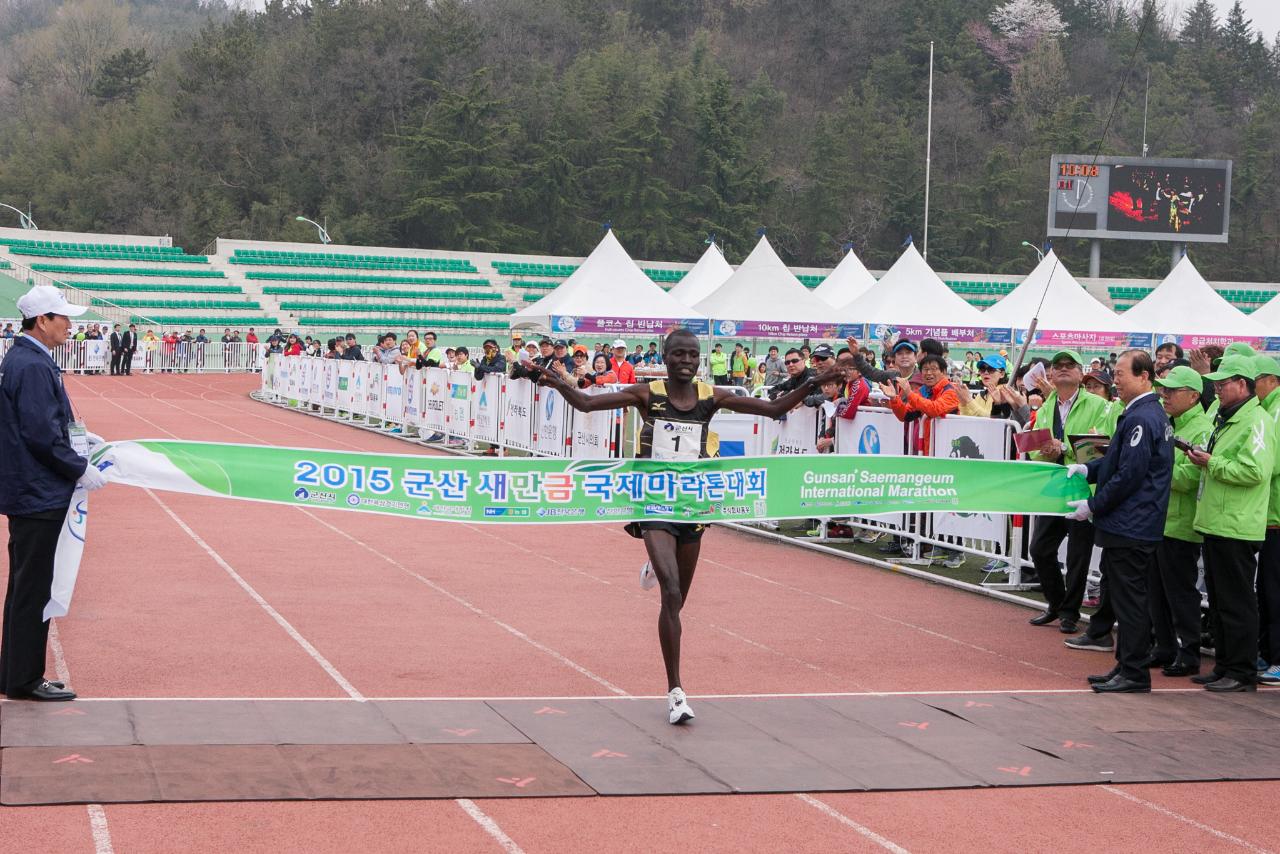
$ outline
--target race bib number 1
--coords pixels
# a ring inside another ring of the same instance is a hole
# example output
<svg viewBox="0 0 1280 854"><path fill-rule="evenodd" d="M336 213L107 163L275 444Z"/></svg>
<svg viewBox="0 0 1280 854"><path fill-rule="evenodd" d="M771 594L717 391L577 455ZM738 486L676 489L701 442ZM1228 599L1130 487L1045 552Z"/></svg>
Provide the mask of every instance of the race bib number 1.
<svg viewBox="0 0 1280 854"><path fill-rule="evenodd" d="M657 460L695 460L699 458L704 426L698 423L655 420L653 428L652 453L651 458Z"/></svg>

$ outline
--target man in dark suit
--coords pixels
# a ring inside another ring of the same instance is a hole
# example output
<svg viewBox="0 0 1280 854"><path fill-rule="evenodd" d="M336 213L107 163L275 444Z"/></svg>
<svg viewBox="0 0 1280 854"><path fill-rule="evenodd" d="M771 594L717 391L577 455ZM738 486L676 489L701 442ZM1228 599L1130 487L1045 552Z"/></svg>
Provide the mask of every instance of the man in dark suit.
<svg viewBox="0 0 1280 854"><path fill-rule="evenodd" d="M1119 629L1115 648L1116 666L1108 673L1087 677L1095 693L1143 693L1151 691L1150 673L1151 625L1147 580L1155 566L1156 548L1163 538L1173 467L1173 427L1152 387L1156 371L1150 355L1141 349L1122 352L1116 365L1115 382L1123 408L1105 455L1084 465L1076 463L1068 467L1068 476L1084 474L1098 489L1092 498L1071 502L1075 508L1068 518L1078 522L1094 517L1095 543L1102 547L1102 575Z"/></svg>
<svg viewBox="0 0 1280 854"><path fill-rule="evenodd" d="M9 517L9 572L0 640L0 690L11 699L54 701L75 699L75 694L44 676L49 625L43 614L51 594L58 539L77 484L91 491L107 483L101 472L71 446L72 410L50 350L64 343L70 332L70 317L82 314L87 309L67 303L60 290L52 286L36 286L17 300L23 331L0 365L0 513Z"/></svg>
<svg viewBox="0 0 1280 854"><path fill-rule="evenodd" d="M121 372L122 350L122 341L120 329L120 324L116 322L109 337L110 359L110 366L109 371L110 375L117 375Z"/></svg>
<svg viewBox="0 0 1280 854"><path fill-rule="evenodd" d="M137 333L135 324L130 324L128 330L121 335L121 348L122 352L121 365L121 373L124 375L130 375L132 361L137 348Z"/></svg>

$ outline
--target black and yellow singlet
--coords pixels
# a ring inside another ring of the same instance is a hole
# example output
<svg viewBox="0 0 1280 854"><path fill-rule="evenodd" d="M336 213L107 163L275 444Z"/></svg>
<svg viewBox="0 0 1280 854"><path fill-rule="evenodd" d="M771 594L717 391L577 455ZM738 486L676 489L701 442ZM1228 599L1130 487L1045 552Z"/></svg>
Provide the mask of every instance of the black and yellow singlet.
<svg viewBox="0 0 1280 854"><path fill-rule="evenodd" d="M671 460L688 460L718 456L719 446L718 435L709 429L709 423L716 410L713 385L695 380L697 399L692 409L685 410L677 408L668 397L665 381L660 380L649 383L649 406L639 412L643 425L640 432L638 457Z"/></svg>

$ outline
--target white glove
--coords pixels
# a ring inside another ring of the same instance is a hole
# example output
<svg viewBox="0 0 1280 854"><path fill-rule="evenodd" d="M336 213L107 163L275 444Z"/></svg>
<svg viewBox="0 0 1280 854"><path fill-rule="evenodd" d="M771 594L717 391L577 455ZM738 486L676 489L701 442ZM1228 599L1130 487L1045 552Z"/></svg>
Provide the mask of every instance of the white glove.
<svg viewBox="0 0 1280 854"><path fill-rule="evenodd" d="M101 488L107 485L108 481L99 469L92 464L89 464L77 482L77 485L83 487L87 492L91 492Z"/></svg>
<svg viewBox="0 0 1280 854"><path fill-rule="evenodd" d="M1065 518L1074 521L1087 521L1092 515L1092 511L1089 506L1088 498L1067 502L1073 509L1071 513L1066 514Z"/></svg>
<svg viewBox="0 0 1280 854"><path fill-rule="evenodd" d="M1066 466L1066 472L1068 477L1078 476L1083 478L1087 478L1088 470L1086 465L1076 463Z"/></svg>
<svg viewBox="0 0 1280 854"><path fill-rule="evenodd" d="M93 450L98 446L103 444L107 441L97 434L87 431L84 434L88 448L91 452Z"/></svg>

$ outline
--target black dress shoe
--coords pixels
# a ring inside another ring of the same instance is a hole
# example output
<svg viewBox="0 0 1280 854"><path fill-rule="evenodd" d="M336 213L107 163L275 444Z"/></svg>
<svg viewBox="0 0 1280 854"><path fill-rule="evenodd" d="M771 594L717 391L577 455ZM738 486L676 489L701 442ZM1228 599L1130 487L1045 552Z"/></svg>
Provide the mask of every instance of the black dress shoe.
<svg viewBox="0 0 1280 854"><path fill-rule="evenodd" d="M1117 666L1107 673L1098 675L1091 675L1087 676L1087 680L1090 685L1102 684L1108 682L1119 675L1119 667Z"/></svg>
<svg viewBox="0 0 1280 854"><path fill-rule="evenodd" d="M1069 618L1063 618L1060 623L1059 628L1059 632L1066 634L1074 634L1079 631L1078 622L1077 620Z"/></svg>
<svg viewBox="0 0 1280 854"><path fill-rule="evenodd" d="M1216 671L1211 671L1210 673L1201 675L1193 676L1190 681L1195 684L1202 685L1206 685L1224 678L1224 674Z"/></svg>
<svg viewBox="0 0 1280 854"><path fill-rule="evenodd" d="M72 700L76 699L76 694L63 688L55 687L55 683L45 681L29 692L9 695L10 699L22 700L47 701L51 702Z"/></svg>
<svg viewBox="0 0 1280 854"><path fill-rule="evenodd" d="M1224 676L1216 681L1206 684L1205 689L1211 692L1225 693L1226 692L1245 692L1256 691L1256 684L1249 682L1243 682L1231 677Z"/></svg>
<svg viewBox="0 0 1280 854"><path fill-rule="evenodd" d="M1168 677L1177 677L1194 676L1200 672L1201 667L1199 662L1191 662L1180 660L1170 665L1163 667L1161 672Z"/></svg>
<svg viewBox="0 0 1280 854"><path fill-rule="evenodd" d="M1102 693L1148 693L1152 690L1149 683L1131 680L1120 675L1116 676L1106 682L1092 685L1093 692Z"/></svg>
<svg viewBox="0 0 1280 854"><path fill-rule="evenodd" d="M1047 625L1058 619L1057 613L1049 610L1046 610L1029 620L1030 625L1041 626Z"/></svg>

